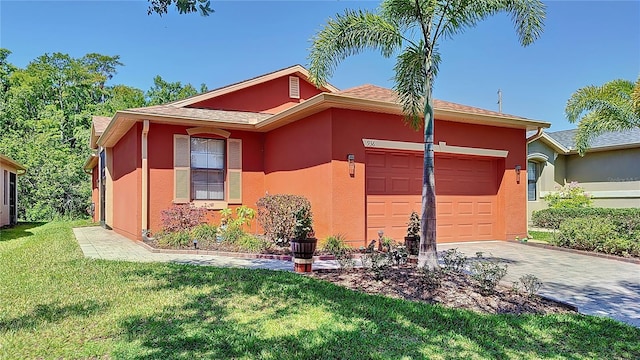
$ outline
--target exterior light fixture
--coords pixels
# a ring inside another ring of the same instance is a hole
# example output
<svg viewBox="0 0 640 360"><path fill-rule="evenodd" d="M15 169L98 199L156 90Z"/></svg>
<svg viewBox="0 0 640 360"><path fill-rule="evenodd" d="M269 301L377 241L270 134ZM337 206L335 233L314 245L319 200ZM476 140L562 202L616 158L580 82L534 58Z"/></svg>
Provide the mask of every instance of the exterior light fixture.
<svg viewBox="0 0 640 360"><path fill-rule="evenodd" d="M347 157L349 169L349 173L350 177L354 177L355 175L355 155L353 154L348 154Z"/></svg>
<svg viewBox="0 0 640 360"><path fill-rule="evenodd" d="M520 183L520 179L521 165L516 165L515 168L516 176L516 180L518 184Z"/></svg>

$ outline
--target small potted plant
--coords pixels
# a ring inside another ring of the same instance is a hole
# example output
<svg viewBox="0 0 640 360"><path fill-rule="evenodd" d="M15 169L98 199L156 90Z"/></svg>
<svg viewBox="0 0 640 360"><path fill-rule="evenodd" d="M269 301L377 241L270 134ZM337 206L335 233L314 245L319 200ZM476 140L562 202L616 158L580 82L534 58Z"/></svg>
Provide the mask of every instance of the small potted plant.
<svg viewBox="0 0 640 360"><path fill-rule="evenodd" d="M295 218L295 224L293 233L293 237L290 241L291 249L294 259L294 270L297 272L311 272L312 268L313 258L317 244L317 238L314 237L314 232L312 226L312 215L309 207L304 206L296 211L294 214Z"/></svg>
<svg viewBox="0 0 640 360"><path fill-rule="evenodd" d="M407 229L407 235L405 238L405 245L407 250L409 254L408 261L411 263L417 263L418 255L419 251L420 233L420 219L418 215L414 210L410 215L408 224Z"/></svg>

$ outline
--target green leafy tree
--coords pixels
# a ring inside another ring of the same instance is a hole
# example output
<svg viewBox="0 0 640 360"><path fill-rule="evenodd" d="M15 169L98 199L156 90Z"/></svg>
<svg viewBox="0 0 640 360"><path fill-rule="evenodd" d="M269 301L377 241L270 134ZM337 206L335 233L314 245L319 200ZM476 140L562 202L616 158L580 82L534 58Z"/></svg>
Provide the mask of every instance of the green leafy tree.
<svg viewBox="0 0 640 360"><path fill-rule="evenodd" d="M149 0L148 14L150 15L155 13L161 16L168 13L168 10L173 4L180 14L184 14L197 12L204 16L207 16L214 12L210 5L210 0Z"/></svg>
<svg viewBox="0 0 640 360"><path fill-rule="evenodd" d="M635 83L627 80L618 79L608 82L601 86L587 86L576 91L568 101L565 110L567 119L573 123L579 121L577 134L575 139L576 148L580 155L584 155L594 137L606 132L628 130L635 128L640 128L640 76Z"/></svg>
<svg viewBox="0 0 640 360"><path fill-rule="evenodd" d="M492 15L504 12L511 15L520 42L524 47L534 42L542 33L546 6L538 0L384 0L377 12L348 10L332 19L315 35L309 56L311 80L318 86L324 85L342 59L366 50L378 50L386 58L398 53L395 67L394 88L403 107L406 122L416 129L424 128L424 160L420 247L420 264L432 269L438 267L436 252L436 212L433 141L433 127L434 123L432 89L439 59L436 46L441 39L453 37Z"/></svg>
<svg viewBox="0 0 640 360"><path fill-rule="evenodd" d="M167 82L158 75L154 79L154 85L147 91L146 96L148 100L146 105L154 105L163 104L182 99L198 94L199 92L194 86L190 84L182 85L181 82ZM207 88L205 84L202 84L200 90L202 92L206 92Z"/></svg>

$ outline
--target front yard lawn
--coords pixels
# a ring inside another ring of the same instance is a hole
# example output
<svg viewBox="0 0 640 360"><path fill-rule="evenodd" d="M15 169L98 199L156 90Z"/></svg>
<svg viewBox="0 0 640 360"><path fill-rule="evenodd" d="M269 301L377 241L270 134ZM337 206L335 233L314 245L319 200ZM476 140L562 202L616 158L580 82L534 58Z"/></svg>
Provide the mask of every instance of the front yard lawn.
<svg viewBox="0 0 640 360"><path fill-rule="evenodd" d="M554 237L554 232L552 231L531 231L531 230L527 232L532 239L546 242L550 243L553 241Z"/></svg>
<svg viewBox="0 0 640 360"><path fill-rule="evenodd" d="M640 358L640 330L609 319L578 315L490 315L359 293L325 282L292 273L261 270L228 269L159 263L133 263L84 259L70 228L82 222L43 224L25 224L0 232L0 358L16 359L33 358L72 358L183 359L204 358L327 359L331 358L352 359L423 358L439 359L550 358L586 359Z"/></svg>

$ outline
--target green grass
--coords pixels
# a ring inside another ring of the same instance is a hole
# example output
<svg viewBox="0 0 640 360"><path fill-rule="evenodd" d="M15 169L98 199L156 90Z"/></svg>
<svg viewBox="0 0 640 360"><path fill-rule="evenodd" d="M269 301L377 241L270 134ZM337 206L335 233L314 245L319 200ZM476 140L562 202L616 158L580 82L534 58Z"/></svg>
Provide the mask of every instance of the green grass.
<svg viewBox="0 0 640 360"><path fill-rule="evenodd" d="M531 231L531 230L527 233L535 240L544 241L550 243L553 241L554 237L554 232L540 231Z"/></svg>
<svg viewBox="0 0 640 360"><path fill-rule="evenodd" d="M0 359L63 358L190 359L198 358L283 359L373 359L420 358L443 359L545 358L588 359L640 358L640 330L609 319L578 315L536 316L486 315L359 293L292 273L238 269L225 269L172 264L145 264L84 259L70 228L84 223L25 224L0 233Z"/></svg>

